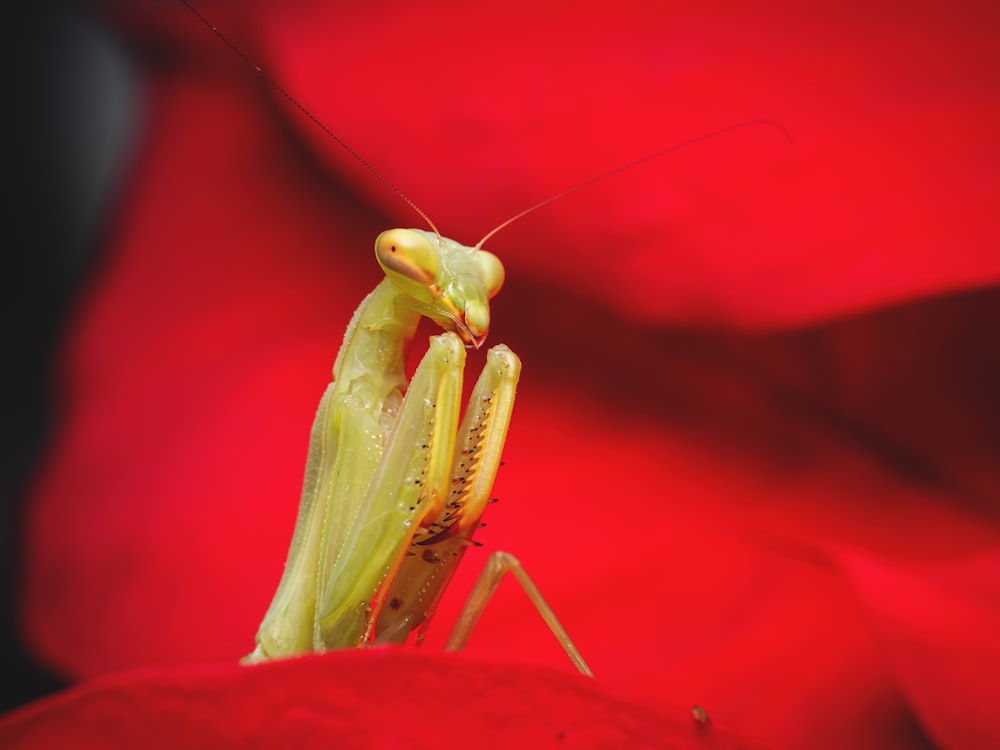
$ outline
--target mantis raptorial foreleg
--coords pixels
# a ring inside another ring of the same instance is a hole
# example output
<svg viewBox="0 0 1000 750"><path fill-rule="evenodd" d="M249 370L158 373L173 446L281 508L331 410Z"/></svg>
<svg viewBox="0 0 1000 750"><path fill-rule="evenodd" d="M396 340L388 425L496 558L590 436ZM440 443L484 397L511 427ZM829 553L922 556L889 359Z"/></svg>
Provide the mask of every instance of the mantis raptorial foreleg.
<svg viewBox="0 0 1000 750"><path fill-rule="evenodd" d="M491 493L511 415L521 362L505 345L492 348L459 425L465 347L480 347L489 329L489 300L499 291L505 273L496 256L425 231L397 229L382 233L376 242L376 255L387 277L363 302L352 318L334 366L333 379L322 398L313 427L300 510L283 578L261 625L250 661L337 648L404 641L418 627L418 641L474 532ZM460 648L506 569L514 573L581 672L590 672L534 585L510 555L495 556L449 648ZM422 315L436 321L447 331L430 339L429 348L408 385L404 371L405 349Z"/></svg>
<svg viewBox="0 0 1000 750"><path fill-rule="evenodd" d="M398 574L381 586L374 607L387 606L379 620L377 634L370 629L367 635L369 640L392 642L404 640L408 633L432 617L438 601L471 540L490 495L510 419L520 367L519 359L506 347L502 345L488 351L486 364L472 393L449 457L443 506L436 521L419 537L415 539L408 554L401 559Z"/></svg>

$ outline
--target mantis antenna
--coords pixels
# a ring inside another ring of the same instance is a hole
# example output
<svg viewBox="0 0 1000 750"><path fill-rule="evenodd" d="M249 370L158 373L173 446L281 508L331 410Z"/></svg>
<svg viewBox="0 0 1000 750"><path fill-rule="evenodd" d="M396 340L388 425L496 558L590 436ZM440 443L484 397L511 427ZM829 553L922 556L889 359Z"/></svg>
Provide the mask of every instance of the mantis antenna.
<svg viewBox="0 0 1000 750"><path fill-rule="evenodd" d="M788 129L778 122L770 119L754 119L724 127L671 145L590 178L539 202L517 213L488 232L474 247L479 251L486 241L513 223L543 207L577 192L585 188L645 163L692 146L739 130L756 127L769 127L780 132L791 146L795 142ZM258 65L206 18L187 0L177 0L196 16L201 23L205 26L241 59L261 76L263 80L296 108L414 210L426 223L440 240L442 236L437 227L424 211L373 165L336 134L262 68Z"/></svg>
<svg viewBox="0 0 1000 750"><path fill-rule="evenodd" d="M794 140L788 130L776 121L768 119L756 119L742 122L703 134L671 145L598 175L585 180L521 211L491 230L474 247L480 250L486 241L503 229L527 215L541 208L599 182L647 162L705 141L710 140L743 129L755 127L768 127L776 129L783 135L790 145L794 145Z"/></svg>
<svg viewBox="0 0 1000 750"><path fill-rule="evenodd" d="M199 20L204 25L242 60L259 74L266 83L292 104L311 121L406 203L424 220L438 238L441 238L441 233L426 213L373 165L337 135L261 67L258 65L206 18L187 0L177 0L193 13Z"/></svg>

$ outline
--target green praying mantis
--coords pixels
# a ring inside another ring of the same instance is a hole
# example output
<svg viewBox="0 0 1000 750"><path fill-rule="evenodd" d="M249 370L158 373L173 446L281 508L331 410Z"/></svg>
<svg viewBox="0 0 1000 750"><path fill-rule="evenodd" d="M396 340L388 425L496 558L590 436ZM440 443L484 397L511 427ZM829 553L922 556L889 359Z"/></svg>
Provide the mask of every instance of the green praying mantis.
<svg viewBox="0 0 1000 750"><path fill-rule="evenodd" d="M335 649L405 642L413 632L419 644L440 600L476 530L491 493L510 421L522 363L504 344L492 347L463 414L460 405L466 348L481 348L490 329L490 301L504 285L502 261L482 247L486 240L511 223L549 203L644 162L740 128L768 124L788 136L782 125L766 120L747 121L673 145L586 181L516 214L470 247L442 236L428 217L406 196L317 119L204 18L187 0L178 1L335 141L384 182L422 217L431 230L393 228L377 236L374 255L386 276L362 302L351 319L313 425L298 516L283 576L245 663ZM461 650L503 576L512 573L578 670L589 676L592 672L534 583L512 554L492 553L444 649ZM445 331L430 338L428 349L408 383L404 367L407 349L422 316L432 320Z"/></svg>
<svg viewBox="0 0 1000 750"><path fill-rule="evenodd" d="M257 646L249 662L304 652L403 641L419 627L419 639L474 532L490 496L510 420L521 363L504 344L492 348L460 422L465 347L481 347L489 329L489 301L503 285L504 269L496 256L477 247L467 247L436 234L414 229L393 229L382 233L375 242L376 258L387 276L355 311L333 369L334 378L322 398L313 428L299 517L282 581L257 635ZM503 574L510 570L521 582L578 669L589 674L589 668L514 557L495 552L446 648L460 648ZM405 349L422 315L436 321L446 332L432 337L427 351L408 384L403 370Z"/></svg>

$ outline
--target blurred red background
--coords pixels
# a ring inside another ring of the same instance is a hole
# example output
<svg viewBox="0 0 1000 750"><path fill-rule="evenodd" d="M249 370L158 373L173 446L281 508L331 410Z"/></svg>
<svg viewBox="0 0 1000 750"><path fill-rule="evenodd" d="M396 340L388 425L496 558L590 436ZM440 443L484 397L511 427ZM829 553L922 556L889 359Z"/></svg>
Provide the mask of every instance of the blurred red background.
<svg viewBox="0 0 1000 750"><path fill-rule="evenodd" d="M507 266L508 284L495 302L491 341L508 343L524 360L524 374L494 506L432 629L431 649L440 645L489 549L513 551L535 577L607 689L648 705L703 704L719 719L762 741L788 748L974 748L1000 741L995 705L1000 669L1000 406L998 197L1000 110L995 11L973 2L938 8L888 3L677 7L667 3L434 5L203 2L204 13L310 110L419 204L447 235L470 244L513 213L590 176L685 138L758 117L774 118L795 135L794 147L768 127L741 130L615 177L527 217L489 242ZM141 142L114 214L103 264L76 310L62 360L65 410L27 513L23 629L40 659L75 679L143 667L234 660L247 652L280 574L295 515L308 429L351 311L380 277L370 251L375 234L390 225L421 226L408 207L295 110L181 7L171 2L107 10L141 65L148 89ZM486 615L470 649L486 657L569 668L522 596L508 585Z"/></svg>

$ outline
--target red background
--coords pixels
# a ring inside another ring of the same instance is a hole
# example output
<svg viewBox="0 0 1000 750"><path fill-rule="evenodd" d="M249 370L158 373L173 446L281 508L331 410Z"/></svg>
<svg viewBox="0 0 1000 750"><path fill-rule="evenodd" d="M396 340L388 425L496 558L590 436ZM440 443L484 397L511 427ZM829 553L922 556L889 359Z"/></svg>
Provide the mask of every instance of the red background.
<svg viewBox="0 0 1000 750"><path fill-rule="evenodd" d="M317 116L428 212L445 234L470 244L513 213L590 176L685 138L749 119L772 117L794 134L792 147L772 128L748 128L640 167L539 211L490 240L508 269L490 340L509 344L524 359L524 374L494 505L430 639L439 645L487 551L500 547L518 555L546 593L607 691L650 705L705 705L713 716L762 741L789 748L975 748L1000 742L995 702L1000 664L1000 430L999 277L1000 69L994 49L998 26L987 4L953 4L947 10L892 3L673 7L670 3L364 5L205 2L204 12ZM169 2L109 13L132 45L149 83L142 140L115 215L103 266L77 309L64 357L65 412L29 509L23 624L40 657L79 679L136 668L234 660L245 652L277 582L295 514L309 425L351 311L380 277L369 248L386 225L421 226L405 205L269 88L185 10ZM479 656L567 668L522 596L511 589L490 608L470 648Z"/></svg>

